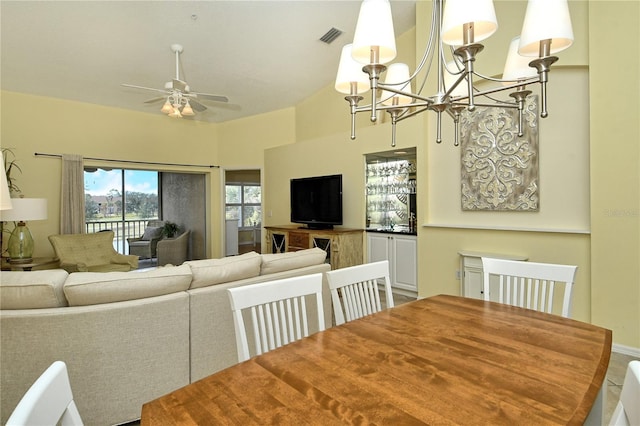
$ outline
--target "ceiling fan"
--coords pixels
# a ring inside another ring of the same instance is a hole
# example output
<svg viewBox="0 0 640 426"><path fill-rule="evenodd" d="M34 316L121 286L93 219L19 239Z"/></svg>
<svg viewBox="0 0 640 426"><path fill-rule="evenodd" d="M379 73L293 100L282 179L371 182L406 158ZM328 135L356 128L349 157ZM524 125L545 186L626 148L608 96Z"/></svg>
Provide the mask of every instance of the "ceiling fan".
<svg viewBox="0 0 640 426"><path fill-rule="evenodd" d="M179 56L183 50L183 46L179 44L171 44L171 50L175 53L176 63L176 74L175 78L165 84L164 89L158 89L129 84L121 84L126 87L164 93L163 96L158 97L147 100L145 103L151 103L166 100L161 111L167 114L171 117L177 118L185 116L191 116L195 115L194 111L201 112L208 108L198 100L205 100L226 103L230 100L225 96L194 92L191 91L189 85L184 81L180 79L179 68Z"/></svg>

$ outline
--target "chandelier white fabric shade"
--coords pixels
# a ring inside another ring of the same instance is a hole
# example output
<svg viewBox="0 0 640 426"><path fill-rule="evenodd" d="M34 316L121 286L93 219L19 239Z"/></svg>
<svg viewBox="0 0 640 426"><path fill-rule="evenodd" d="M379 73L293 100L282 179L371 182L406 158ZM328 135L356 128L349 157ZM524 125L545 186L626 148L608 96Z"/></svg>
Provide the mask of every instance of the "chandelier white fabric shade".
<svg viewBox="0 0 640 426"><path fill-rule="evenodd" d="M0 210L7 210L12 208L12 200L11 200L6 177L6 172L4 168L4 159L2 153L0 153L0 160L3 166L2 173L0 177Z"/></svg>
<svg viewBox="0 0 640 426"><path fill-rule="evenodd" d="M396 57L396 49L395 36L390 4L388 0L364 0L361 5L360 11L354 35L352 51L352 57L357 61L363 64L370 64L372 47L378 47L378 57L376 63L383 64L388 63Z"/></svg>
<svg viewBox="0 0 640 426"><path fill-rule="evenodd" d="M539 56L539 41L550 39L551 43L549 54L553 54L561 51L569 47L573 42L574 38L567 0L528 0L528 4L520 38L519 53L524 56Z"/></svg>
<svg viewBox="0 0 640 426"><path fill-rule="evenodd" d="M357 92L356 93L366 93L370 88L369 75L362 71L363 65L352 58L352 44L348 44L343 47L341 55L335 84L335 88L338 92L346 94L351 94L351 83L355 83Z"/></svg>
<svg viewBox="0 0 640 426"><path fill-rule="evenodd" d="M518 53L518 50L520 42L520 37L516 37L511 40L502 78L504 80L513 80L524 79L536 76L537 72L535 68L528 66L531 59L530 57L523 56ZM508 82L504 82L503 84L508 84Z"/></svg>
<svg viewBox="0 0 640 426"><path fill-rule="evenodd" d="M11 200L13 207L11 210L3 210L0 215L2 221L22 221L43 220L47 219L47 199L41 198L13 198Z"/></svg>
<svg viewBox="0 0 640 426"><path fill-rule="evenodd" d="M474 42L482 41L492 35L497 30L498 25L492 0L447 0L444 8L442 28L442 41L447 44L457 46L464 44L464 24L469 23L473 23Z"/></svg>
<svg viewBox="0 0 640 426"><path fill-rule="evenodd" d="M394 63L389 65L386 71L385 85L400 91L411 92L410 74L408 65L403 63ZM383 90L381 94L382 103L386 105L407 105L412 102L413 98L409 96L396 94L385 90Z"/></svg>

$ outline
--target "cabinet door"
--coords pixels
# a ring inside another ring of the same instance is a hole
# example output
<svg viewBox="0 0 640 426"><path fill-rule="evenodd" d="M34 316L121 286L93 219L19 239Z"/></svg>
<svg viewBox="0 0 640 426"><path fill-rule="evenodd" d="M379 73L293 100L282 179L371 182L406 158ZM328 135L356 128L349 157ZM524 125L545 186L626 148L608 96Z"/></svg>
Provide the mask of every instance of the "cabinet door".
<svg viewBox="0 0 640 426"><path fill-rule="evenodd" d="M368 263L375 262L385 260L391 260L390 246L389 241L389 237L385 234L368 232L367 234L368 254Z"/></svg>
<svg viewBox="0 0 640 426"><path fill-rule="evenodd" d="M414 236L400 236L396 235L391 238L392 244L392 256L394 263L392 270L392 275L391 279L394 286L400 288L413 291L417 291L417 238Z"/></svg>

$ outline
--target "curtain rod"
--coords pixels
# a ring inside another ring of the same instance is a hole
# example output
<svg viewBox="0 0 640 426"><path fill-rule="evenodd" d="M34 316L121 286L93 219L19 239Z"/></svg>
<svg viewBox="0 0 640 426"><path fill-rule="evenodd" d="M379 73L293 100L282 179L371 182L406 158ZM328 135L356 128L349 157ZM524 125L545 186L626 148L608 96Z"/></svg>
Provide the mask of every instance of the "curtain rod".
<svg viewBox="0 0 640 426"><path fill-rule="evenodd" d="M84 157L82 158L86 159L91 160L111 162L126 163L134 164L151 165L174 166L186 167L207 168L220 168L220 165L197 165L185 164L173 163L151 162L128 160L108 159L104 158ZM58 154L38 153L37 152L33 155L40 156L62 158L62 154Z"/></svg>

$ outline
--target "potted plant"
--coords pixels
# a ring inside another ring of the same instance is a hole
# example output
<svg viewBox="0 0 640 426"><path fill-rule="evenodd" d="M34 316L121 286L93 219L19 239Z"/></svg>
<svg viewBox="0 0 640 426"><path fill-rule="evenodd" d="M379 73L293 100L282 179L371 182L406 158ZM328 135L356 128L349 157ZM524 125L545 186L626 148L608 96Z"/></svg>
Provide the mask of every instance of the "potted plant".
<svg viewBox="0 0 640 426"><path fill-rule="evenodd" d="M174 238L177 234L179 230L178 225L175 223L168 221L167 220L164 224L163 229L163 235L168 238Z"/></svg>

